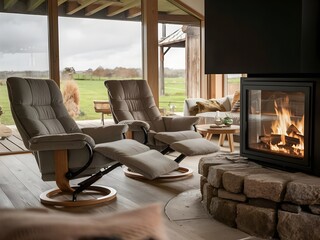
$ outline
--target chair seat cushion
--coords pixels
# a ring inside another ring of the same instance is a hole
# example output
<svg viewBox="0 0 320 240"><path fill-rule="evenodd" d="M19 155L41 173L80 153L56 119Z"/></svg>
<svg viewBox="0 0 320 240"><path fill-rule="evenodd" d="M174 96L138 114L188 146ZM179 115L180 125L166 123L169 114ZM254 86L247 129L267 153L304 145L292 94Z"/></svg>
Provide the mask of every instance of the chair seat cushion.
<svg viewBox="0 0 320 240"><path fill-rule="evenodd" d="M136 155L123 157L120 161L122 163L134 171L141 174L148 179L152 180L160 176L161 175L169 173L179 168L179 164L174 161L166 157L159 152L155 150L149 150L149 151L142 153Z"/></svg>
<svg viewBox="0 0 320 240"><path fill-rule="evenodd" d="M185 156L202 155L208 154L216 152L220 150L220 147L216 144L212 142L202 138L198 138L200 139L192 139L179 141L172 144L170 146L173 150L177 151L185 155Z"/></svg>
<svg viewBox="0 0 320 240"><path fill-rule="evenodd" d="M151 149L149 147L134 140L130 139L125 139L121 140L107 143L101 143L96 145L94 149L94 151L96 151L105 156L113 160L119 161L125 156L131 156L145 152Z"/></svg>
<svg viewBox="0 0 320 240"><path fill-rule="evenodd" d="M189 139L193 139L202 138L201 134L197 132L190 130L186 130L188 131L170 132L160 132L154 135L156 136L153 137L159 141L163 142L169 145L170 145L175 142Z"/></svg>

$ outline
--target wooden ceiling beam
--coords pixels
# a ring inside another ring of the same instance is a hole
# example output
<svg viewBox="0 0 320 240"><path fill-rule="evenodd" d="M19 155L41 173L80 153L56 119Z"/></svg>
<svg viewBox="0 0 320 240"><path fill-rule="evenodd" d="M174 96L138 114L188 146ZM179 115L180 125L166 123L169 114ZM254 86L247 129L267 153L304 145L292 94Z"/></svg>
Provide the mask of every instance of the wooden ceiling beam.
<svg viewBox="0 0 320 240"><path fill-rule="evenodd" d="M133 18L141 15L141 8L137 7L136 7L129 9L127 12L127 18Z"/></svg>
<svg viewBox="0 0 320 240"><path fill-rule="evenodd" d="M96 5L92 5L88 6L85 10L85 16L90 16L110 6L114 4L114 2L109 2L102 4L98 6Z"/></svg>
<svg viewBox="0 0 320 240"><path fill-rule="evenodd" d="M83 1L79 4L75 4L71 2L68 2L68 6L67 15L71 15L83 9L84 8L85 8L91 4L92 4L98 1L99 0L87 0Z"/></svg>
<svg viewBox="0 0 320 240"><path fill-rule="evenodd" d="M183 24L200 25L200 20L197 18L193 16L189 15L176 15L163 13L159 13L158 15L158 19L159 23L164 23L179 24Z"/></svg>
<svg viewBox="0 0 320 240"><path fill-rule="evenodd" d="M109 6L106 11L106 15L109 16L109 13L111 13L119 11L119 10L123 8L120 6L116 6L112 5L114 6Z"/></svg>
<svg viewBox="0 0 320 240"><path fill-rule="evenodd" d="M107 9L107 16L112 17L110 16L114 16L123 12L129 9L137 6L141 4L140 0L134 0L130 2L122 7L118 8L120 7L114 7L112 6Z"/></svg>
<svg viewBox="0 0 320 240"><path fill-rule="evenodd" d="M181 15L186 15L186 14L183 10L179 9L176 9L176 10L168 12L168 14L176 15L183 14Z"/></svg>
<svg viewBox="0 0 320 240"><path fill-rule="evenodd" d="M28 11L33 11L38 7L44 2L46 1L44 0L29 0L28 3Z"/></svg>
<svg viewBox="0 0 320 240"><path fill-rule="evenodd" d="M203 15L198 12L182 1L180 0L166 0L170 3L171 3L180 9L189 14L199 19L200 20L204 20L204 15Z"/></svg>
<svg viewBox="0 0 320 240"><path fill-rule="evenodd" d="M69 0L58 0L58 6L59 6L68 1Z"/></svg>
<svg viewBox="0 0 320 240"><path fill-rule="evenodd" d="M8 9L12 7L16 4L18 0L4 0L4 9Z"/></svg>

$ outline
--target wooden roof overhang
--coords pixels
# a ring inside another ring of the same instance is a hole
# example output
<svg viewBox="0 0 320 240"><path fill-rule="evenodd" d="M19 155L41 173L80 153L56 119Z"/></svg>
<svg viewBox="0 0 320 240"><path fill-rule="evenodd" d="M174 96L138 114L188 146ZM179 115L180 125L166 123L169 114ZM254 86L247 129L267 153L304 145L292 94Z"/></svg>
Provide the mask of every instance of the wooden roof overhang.
<svg viewBox="0 0 320 240"><path fill-rule="evenodd" d="M159 46L162 47L177 47L181 48L185 47L185 44L186 34L187 33L183 32L182 28L179 28L179 29L159 41Z"/></svg>
<svg viewBox="0 0 320 240"><path fill-rule="evenodd" d="M57 0L58 8L58 16L71 17L104 19L134 21L141 21L141 0ZM171 23L178 24L199 25L199 19L191 15L180 9L169 1L167 0L158 0L158 19L159 23ZM27 14L43 15L47 13L47 7L46 0L4 0L0 2L0 12L20 13Z"/></svg>

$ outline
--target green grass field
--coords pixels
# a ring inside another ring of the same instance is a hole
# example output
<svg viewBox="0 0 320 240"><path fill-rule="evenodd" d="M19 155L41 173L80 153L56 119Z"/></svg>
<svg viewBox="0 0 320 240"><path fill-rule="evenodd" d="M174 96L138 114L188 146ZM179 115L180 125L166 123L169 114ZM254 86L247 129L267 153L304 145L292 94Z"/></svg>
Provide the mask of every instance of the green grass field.
<svg viewBox="0 0 320 240"><path fill-rule="evenodd" d="M93 100L107 100L107 91L104 85L104 80L76 80L80 91L80 108L81 114L75 120L81 120L98 119L101 117L100 113L95 113L93 105ZM169 103L176 106L175 111L178 112L183 112L183 102L185 98L185 82L183 78L165 78L165 96L160 96L160 107L169 110ZM1 123L9 125L14 123L11 114L9 105L6 85L0 85L0 105L5 113L1 117ZM61 87L63 90L63 81Z"/></svg>

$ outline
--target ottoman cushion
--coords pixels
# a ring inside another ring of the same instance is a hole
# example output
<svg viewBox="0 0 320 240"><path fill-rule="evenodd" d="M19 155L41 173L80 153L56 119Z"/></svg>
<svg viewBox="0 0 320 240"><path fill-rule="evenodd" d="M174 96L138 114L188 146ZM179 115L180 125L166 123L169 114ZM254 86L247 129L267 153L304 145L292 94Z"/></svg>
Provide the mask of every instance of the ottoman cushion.
<svg viewBox="0 0 320 240"><path fill-rule="evenodd" d="M166 157L159 152L155 150L152 150L132 156L126 156L121 158L120 162L122 163L134 171L141 174L148 179L152 180L160 176L161 175L169 173L179 168L179 167L178 163Z"/></svg>
<svg viewBox="0 0 320 240"><path fill-rule="evenodd" d="M199 139L191 139L179 141L174 143L170 145L171 148L185 155L185 156L202 155L208 154L216 152L220 150L219 146L212 142L202 138L197 138Z"/></svg>
<svg viewBox="0 0 320 240"><path fill-rule="evenodd" d="M186 131L172 132L160 132L155 135L155 137L156 139L169 145L170 145L175 142L188 139L193 139L202 138L201 134L197 132L190 130Z"/></svg>

